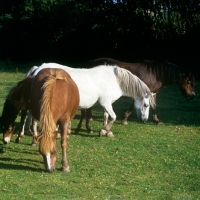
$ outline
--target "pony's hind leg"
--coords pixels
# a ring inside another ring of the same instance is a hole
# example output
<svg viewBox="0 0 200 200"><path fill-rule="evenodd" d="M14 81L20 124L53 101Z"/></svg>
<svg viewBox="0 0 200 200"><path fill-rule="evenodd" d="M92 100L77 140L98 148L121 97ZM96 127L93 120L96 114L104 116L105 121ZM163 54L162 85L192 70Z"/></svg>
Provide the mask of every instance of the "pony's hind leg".
<svg viewBox="0 0 200 200"><path fill-rule="evenodd" d="M81 112L81 118L77 127L75 131L76 135L80 130L80 129L82 126L83 119L86 118L86 128L89 133L93 133L93 132L89 124L91 120L92 115L91 114L91 108L87 108L89 109L82 109Z"/></svg>
<svg viewBox="0 0 200 200"><path fill-rule="evenodd" d="M67 137L68 139L71 133L71 120L69 123L68 130ZM58 126L59 126L59 125L58 124ZM61 137L61 136L60 135L60 137Z"/></svg>
<svg viewBox="0 0 200 200"><path fill-rule="evenodd" d="M70 172L70 169L68 164L66 151L68 142L67 139L68 135L68 131L70 124L70 122L66 122L65 124L62 124L60 128L61 128L61 139L62 155L62 168L63 172Z"/></svg>
<svg viewBox="0 0 200 200"><path fill-rule="evenodd" d="M79 134L80 129L82 125L83 120L85 117L85 109L82 109L81 112L81 117L77 127L75 130L76 135L78 132Z"/></svg>
<svg viewBox="0 0 200 200"><path fill-rule="evenodd" d="M87 110L86 108L86 128L89 133L93 133L92 129L91 128L89 123L90 123L92 116L92 108L88 108Z"/></svg>

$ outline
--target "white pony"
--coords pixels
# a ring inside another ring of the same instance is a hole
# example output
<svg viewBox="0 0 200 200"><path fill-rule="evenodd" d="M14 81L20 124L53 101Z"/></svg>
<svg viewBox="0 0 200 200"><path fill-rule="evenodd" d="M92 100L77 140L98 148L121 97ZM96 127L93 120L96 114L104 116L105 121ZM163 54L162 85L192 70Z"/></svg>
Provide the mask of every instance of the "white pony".
<svg viewBox="0 0 200 200"><path fill-rule="evenodd" d="M127 70L120 68L116 66L105 66L103 65L88 69L76 68L72 68L58 64L54 63L44 63L36 69L32 76L35 76L41 70L45 68L59 68L65 70L70 75L77 85L80 93L80 98L79 109L86 109L91 107L98 101L105 111L104 116L110 115L111 119L109 124L105 117L104 125L100 131L100 136L105 135L112 137L114 136L110 130L113 124L116 119L116 115L113 110L112 103L114 102L122 96L130 97L134 99L136 103L135 104L136 109L139 116L142 121L147 121L149 114L149 110L150 104L154 107L155 105L153 97L147 85L136 76L131 73Z"/></svg>

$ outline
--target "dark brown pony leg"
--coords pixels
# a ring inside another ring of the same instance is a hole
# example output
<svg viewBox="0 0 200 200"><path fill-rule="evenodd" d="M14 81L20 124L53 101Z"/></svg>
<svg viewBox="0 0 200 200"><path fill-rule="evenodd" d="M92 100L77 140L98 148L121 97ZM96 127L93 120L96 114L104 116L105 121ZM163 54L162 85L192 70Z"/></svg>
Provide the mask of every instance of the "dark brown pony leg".
<svg viewBox="0 0 200 200"><path fill-rule="evenodd" d="M92 116L92 108L87 108L89 109L82 109L81 112L81 117L78 125L75 131L76 134L79 132L82 125L83 119L86 118L86 128L89 133L92 133L93 132L89 124L90 121Z"/></svg>
<svg viewBox="0 0 200 200"><path fill-rule="evenodd" d="M80 129L82 125L83 119L84 119L86 114L85 115L86 111L87 110L83 109L81 111L81 117L77 127L75 131L76 134L79 133Z"/></svg>
<svg viewBox="0 0 200 200"><path fill-rule="evenodd" d="M156 112L156 105L153 109L152 107L153 115L153 122L156 124L163 124L162 121L158 119ZM154 97L153 95L155 102L156 104L156 95L158 94L154 94Z"/></svg>
<svg viewBox="0 0 200 200"><path fill-rule="evenodd" d="M93 133L93 132L89 124L91 120L92 116L92 108L88 108L87 110L86 108L86 128L89 133Z"/></svg>
<svg viewBox="0 0 200 200"><path fill-rule="evenodd" d="M127 125L128 124L127 119L128 121L128 118L132 112L134 108L134 101L133 101L128 111L126 111L124 115L124 119L122 120L122 124Z"/></svg>
<svg viewBox="0 0 200 200"><path fill-rule="evenodd" d="M20 124L21 128L20 126L20 131L15 141L16 143L20 143L19 142L24 135L24 133L25 121L27 113L27 109L22 109L21 112L21 117Z"/></svg>

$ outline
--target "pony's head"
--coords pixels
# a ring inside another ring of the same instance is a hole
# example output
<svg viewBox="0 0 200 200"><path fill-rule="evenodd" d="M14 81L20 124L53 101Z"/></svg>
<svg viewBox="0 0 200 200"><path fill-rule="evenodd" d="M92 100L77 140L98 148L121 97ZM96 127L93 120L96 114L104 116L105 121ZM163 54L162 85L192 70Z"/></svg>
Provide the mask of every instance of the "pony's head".
<svg viewBox="0 0 200 200"><path fill-rule="evenodd" d="M39 141L39 151L43 158L45 166L45 169L49 172L53 172L55 170L56 156L56 145L57 131L53 133L55 134L51 134L51 136L45 136L41 134L38 136L37 137L37 141Z"/></svg>
<svg viewBox="0 0 200 200"><path fill-rule="evenodd" d="M15 128L14 123L18 113L16 109L15 105L8 100L6 100L3 110L2 115L0 118L0 123L1 129L3 133L3 143L6 144L10 143L11 137L13 133Z"/></svg>
<svg viewBox="0 0 200 200"><path fill-rule="evenodd" d="M152 94L145 94L145 96L136 98L134 102L134 107L135 107L138 119L139 119L143 122L145 123L148 119L149 115L150 104L152 106L154 106L154 102L153 97L154 93L150 93Z"/></svg>
<svg viewBox="0 0 200 200"><path fill-rule="evenodd" d="M179 86L181 91L185 97L189 100L193 100L195 96L196 96L194 87L195 81L194 77L192 73L187 73L189 74L181 74L180 77L180 81L179 79L178 84Z"/></svg>

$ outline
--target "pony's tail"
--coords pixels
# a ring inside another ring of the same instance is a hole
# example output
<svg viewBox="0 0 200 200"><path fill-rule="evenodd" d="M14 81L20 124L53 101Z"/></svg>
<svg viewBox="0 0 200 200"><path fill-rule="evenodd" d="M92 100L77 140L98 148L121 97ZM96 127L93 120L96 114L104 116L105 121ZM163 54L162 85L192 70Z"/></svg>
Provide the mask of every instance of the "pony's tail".
<svg viewBox="0 0 200 200"><path fill-rule="evenodd" d="M48 147L49 142L55 134L56 130L56 124L55 124L51 110L51 100L53 92L53 90L55 86L57 77L56 78L56 73L51 70L50 71L50 75L45 78L45 82L42 87L43 93L42 98L40 102L41 103L40 112L40 133L37 138L38 141L40 141L40 151L44 152L45 151L49 151L50 149L49 145Z"/></svg>
<svg viewBox="0 0 200 200"><path fill-rule="evenodd" d="M53 91L56 81L56 76L51 73L52 74L45 78L46 79L44 84L43 85L41 89L43 90L43 95L41 100L40 115L40 130L44 135L51 136L51 134L55 132L55 126L56 126L54 122L51 110L51 102Z"/></svg>

